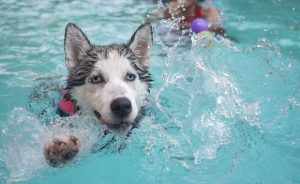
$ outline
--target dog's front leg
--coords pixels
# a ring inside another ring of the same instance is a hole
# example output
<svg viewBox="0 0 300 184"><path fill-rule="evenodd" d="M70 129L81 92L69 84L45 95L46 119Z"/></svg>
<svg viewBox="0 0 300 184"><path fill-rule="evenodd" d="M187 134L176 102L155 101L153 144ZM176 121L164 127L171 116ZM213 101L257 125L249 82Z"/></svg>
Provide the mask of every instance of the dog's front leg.
<svg viewBox="0 0 300 184"><path fill-rule="evenodd" d="M63 136L58 136L54 137L47 142L44 147L44 152L45 158L50 165L56 167L66 163L70 161L76 156L79 151L80 143L79 139L72 135L61 135Z"/></svg>

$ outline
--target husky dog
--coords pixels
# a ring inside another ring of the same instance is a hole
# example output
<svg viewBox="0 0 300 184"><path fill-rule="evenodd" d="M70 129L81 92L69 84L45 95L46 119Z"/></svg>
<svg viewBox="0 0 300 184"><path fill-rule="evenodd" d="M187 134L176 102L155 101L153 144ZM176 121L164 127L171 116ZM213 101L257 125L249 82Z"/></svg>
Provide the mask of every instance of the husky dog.
<svg viewBox="0 0 300 184"><path fill-rule="evenodd" d="M119 45L115 44L104 46L98 46L91 44L87 37L79 27L72 23L68 23L65 30L64 51L65 49L65 64L68 70L67 87L68 93L64 97L66 101L72 101L75 105L77 109L81 109L85 112L90 112L90 115L95 117L96 121L105 126L114 133L121 134L129 131L136 120L142 107L145 96L149 91L151 79L151 76L148 70L150 53L152 42L152 28L150 24L142 24L135 32L127 44L123 44ZM62 135L64 136L54 137L45 145L44 150L45 157L51 165L56 166L67 162L74 158L80 147L80 141L74 135Z"/></svg>

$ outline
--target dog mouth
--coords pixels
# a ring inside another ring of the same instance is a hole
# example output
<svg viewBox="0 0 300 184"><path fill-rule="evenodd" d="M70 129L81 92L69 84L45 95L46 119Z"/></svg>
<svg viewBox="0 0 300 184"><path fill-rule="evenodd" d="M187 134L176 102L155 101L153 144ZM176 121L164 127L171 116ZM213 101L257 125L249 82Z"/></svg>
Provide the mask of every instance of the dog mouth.
<svg viewBox="0 0 300 184"><path fill-rule="evenodd" d="M107 121L103 119L101 115L98 111L94 110L94 114L100 123L101 124L106 125L107 123Z"/></svg>
<svg viewBox="0 0 300 184"><path fill-rule="evenodd" d="M94 114L100 123L100 124L105 125L109 126L107 127L115 128L125 126L129 124L129 122L123 121L121 121L117 123L109 123L104 119L103 119L101 115L98 111L94 110Z"/></svg>
<svg viewBox="0 0 300 184"><path fill-rule="evenodd" d="M100 120L102 117L100 113L98 111L94 110L94 113L97 119Z"/></svg>

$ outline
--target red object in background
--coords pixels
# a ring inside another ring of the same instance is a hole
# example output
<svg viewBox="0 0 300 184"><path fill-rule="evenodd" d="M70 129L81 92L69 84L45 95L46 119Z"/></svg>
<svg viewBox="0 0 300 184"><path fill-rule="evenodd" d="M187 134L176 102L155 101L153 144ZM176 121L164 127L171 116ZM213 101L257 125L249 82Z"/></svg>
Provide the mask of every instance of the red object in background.
<svg viewBox="0 0 300 184"><path fill-rule="evenodd" d="M203 10L201 6L196 6L196 12L195 10L196 16L196 18L201 18L203 15L202 9Z"/></svg>
<svg viewBox="0 0 300 184"><path fill-rule="evenodd" d="M191 22L195 19L198 18L202 18L203 14L203 11L201 10L203 10L201 6L197 5L195 11L195 15L193 16L189 16L185 17L185 21L187 22Z"/></svg>

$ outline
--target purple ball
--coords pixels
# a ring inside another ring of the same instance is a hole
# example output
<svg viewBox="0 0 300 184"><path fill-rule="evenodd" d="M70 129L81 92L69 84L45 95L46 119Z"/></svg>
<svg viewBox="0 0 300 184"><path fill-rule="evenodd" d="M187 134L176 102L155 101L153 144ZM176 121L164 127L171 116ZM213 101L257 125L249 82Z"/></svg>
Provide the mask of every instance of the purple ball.
<svg viewBox="0 0 300 184"><path fill-rule="evenodd" d="M192 29L193 32L197 34L198 33L202 31L206 31L208 28L208 24L205 20L201 18L198 18L194 20L191 25Z"/></svg>

